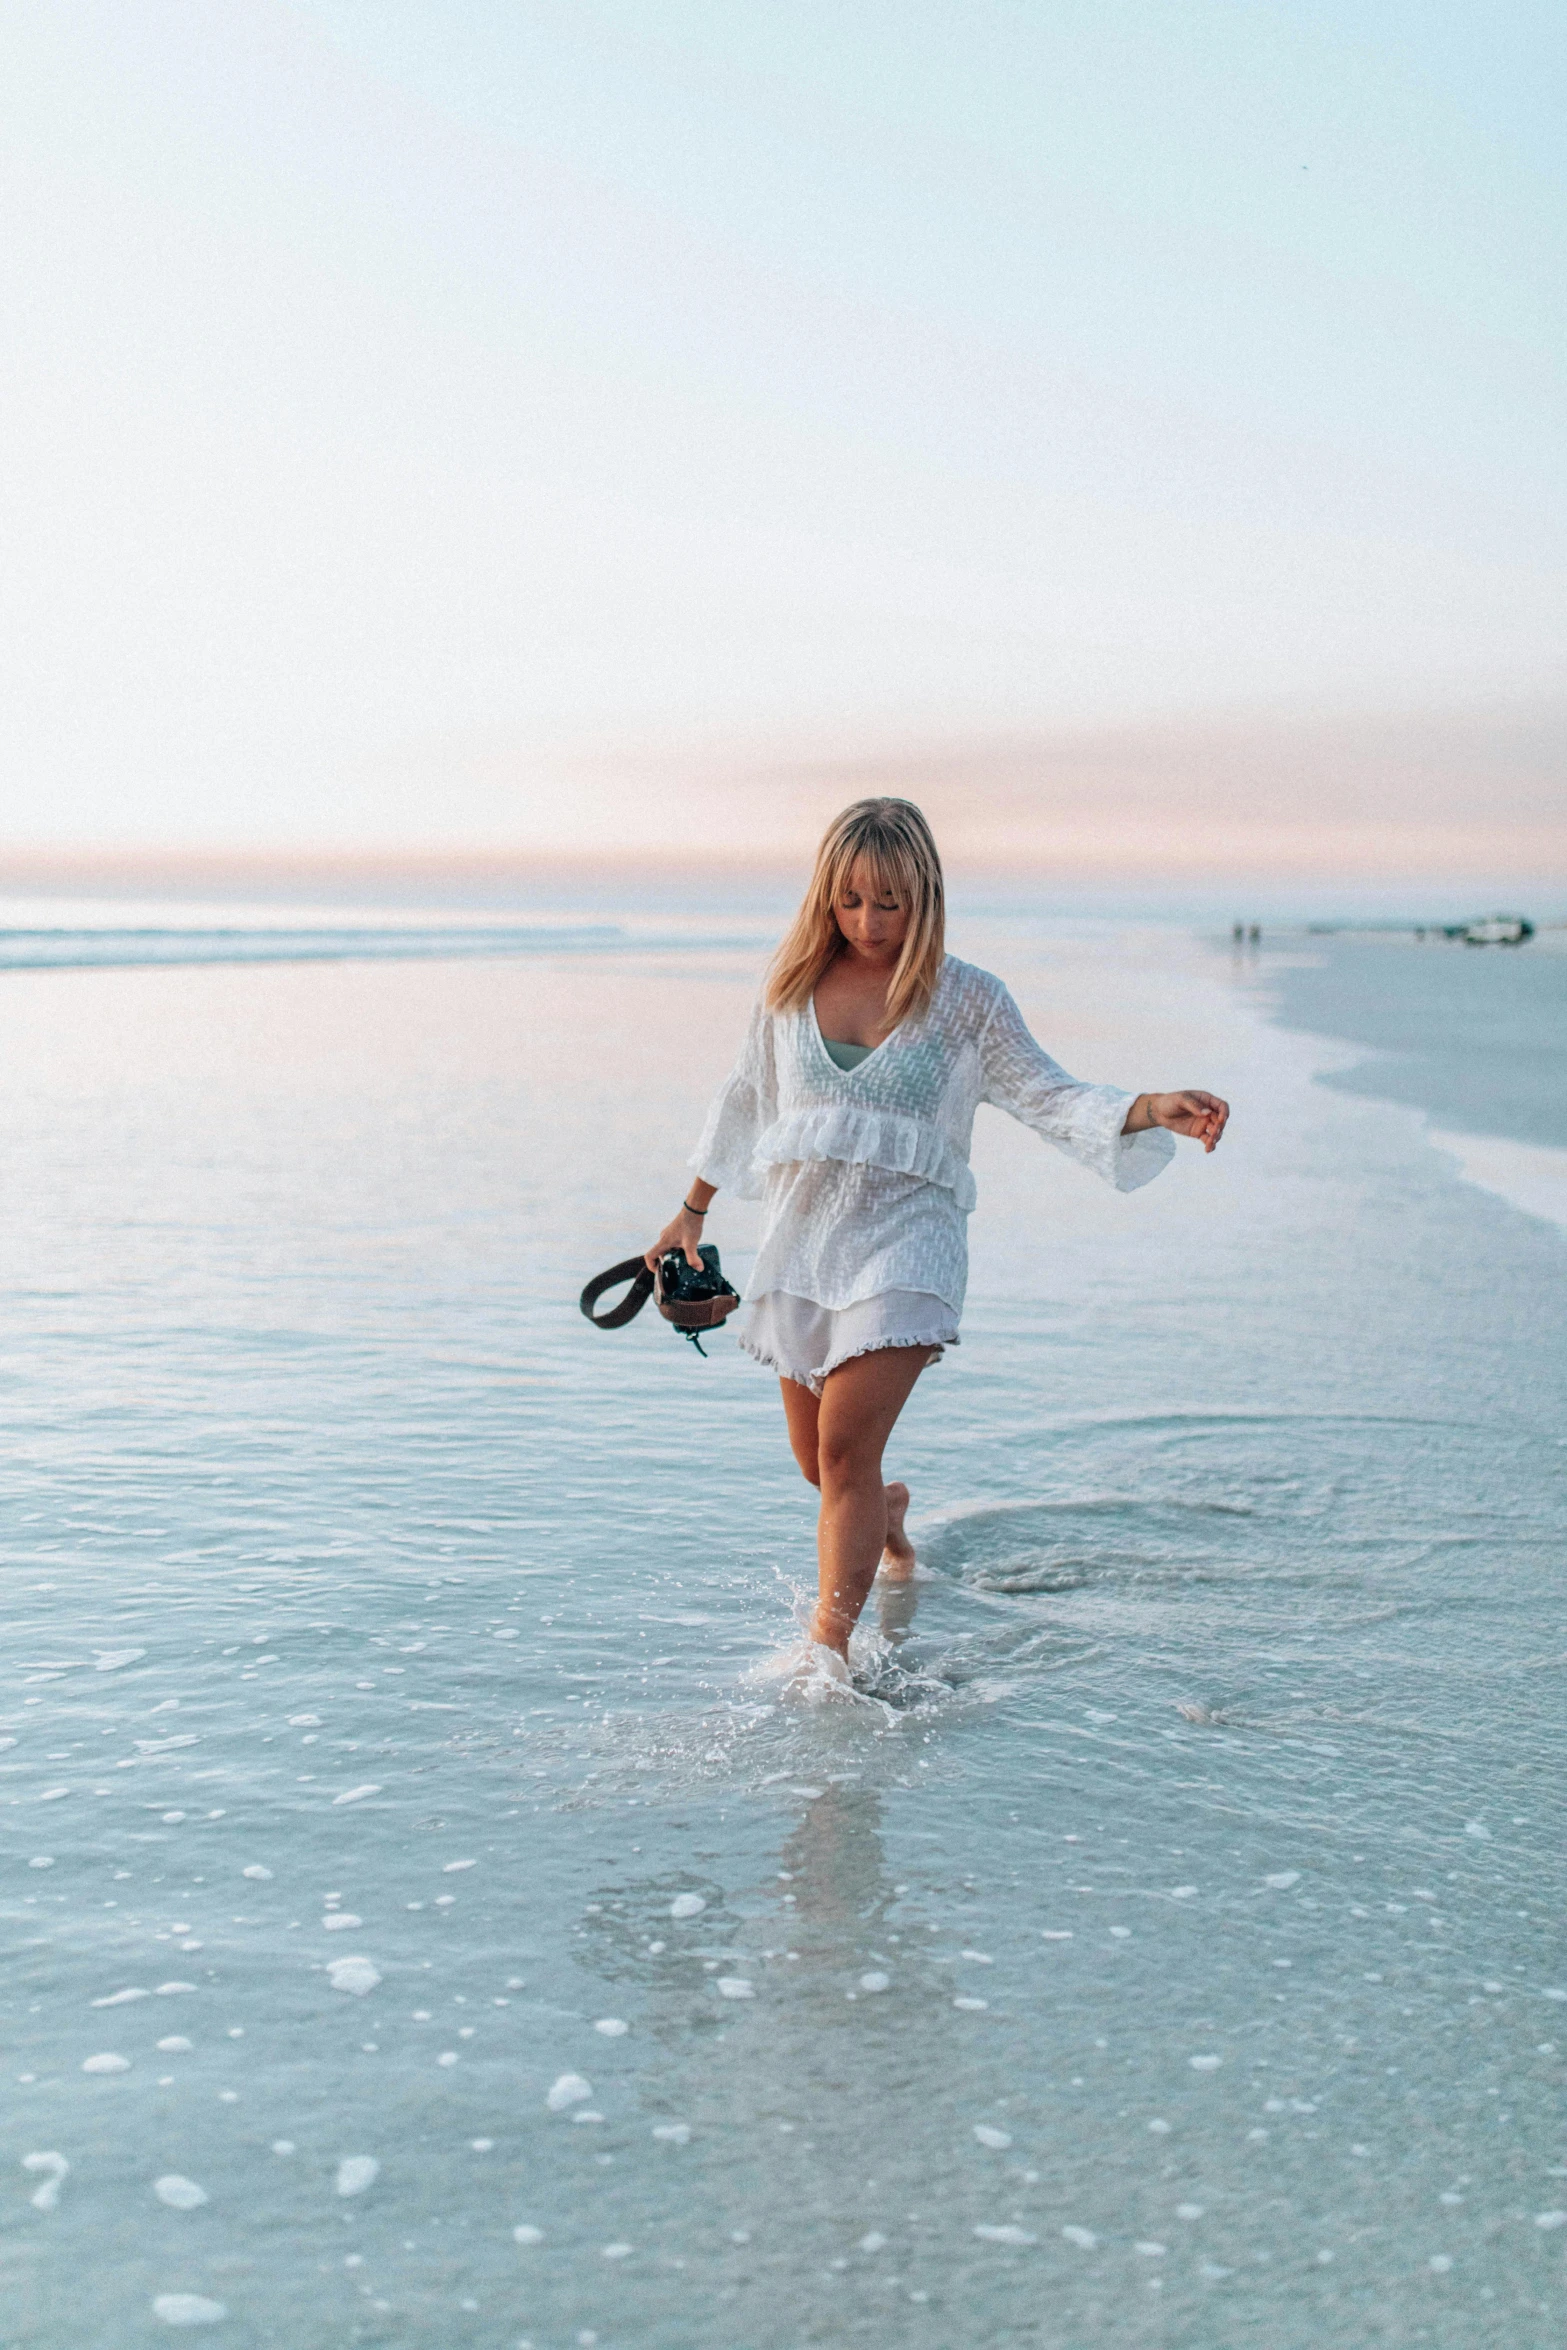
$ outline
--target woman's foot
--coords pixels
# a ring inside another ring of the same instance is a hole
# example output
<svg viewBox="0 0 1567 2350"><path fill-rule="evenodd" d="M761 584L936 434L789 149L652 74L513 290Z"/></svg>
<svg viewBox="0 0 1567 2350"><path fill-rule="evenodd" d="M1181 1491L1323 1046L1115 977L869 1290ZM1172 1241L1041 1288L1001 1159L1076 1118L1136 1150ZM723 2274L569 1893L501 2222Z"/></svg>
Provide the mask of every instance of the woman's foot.
<svg viewBox="0 0 1567 2350"><path fill-rule="evenodd" d="M889 1581L907 1581L912 1578L916 1564L916 1553L905 1531L905 1519L910 1499L909 1488L901 1482L886 1484L887 1534L881 1561L881 1572Z"/></svg>

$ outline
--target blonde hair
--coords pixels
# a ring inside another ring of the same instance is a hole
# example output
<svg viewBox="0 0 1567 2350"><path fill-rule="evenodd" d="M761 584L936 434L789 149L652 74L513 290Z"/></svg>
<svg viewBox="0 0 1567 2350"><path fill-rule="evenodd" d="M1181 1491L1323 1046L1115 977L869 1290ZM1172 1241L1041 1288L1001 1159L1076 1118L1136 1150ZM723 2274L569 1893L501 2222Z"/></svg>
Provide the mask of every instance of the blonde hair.
<svg viewBox="0 0 1567 2350"><path fill-rule="evenodd" d="M769 1009L792 1011L808 1006L818 981L844 944L835 916L835 906L857 859L869 863L877 889L895 897L909 910L908 931L887 993L886 1012L890 1027L925 1011L933 994L944 959L944 882L939 854L925 817L911 801L881 796L856 802L835 818L822 839L804 900L770 967L764 996Z"/></svg>

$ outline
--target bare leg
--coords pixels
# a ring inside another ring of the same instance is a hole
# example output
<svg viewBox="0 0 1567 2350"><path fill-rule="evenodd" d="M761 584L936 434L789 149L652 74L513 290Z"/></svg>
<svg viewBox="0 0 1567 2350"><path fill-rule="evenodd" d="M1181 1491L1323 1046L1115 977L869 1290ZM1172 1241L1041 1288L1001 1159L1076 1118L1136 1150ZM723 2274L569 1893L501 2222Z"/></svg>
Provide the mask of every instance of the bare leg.
<svg viewBox="0 0 1567 2350"><path fill-rule="evenodd" d="M818 1457L821 1402L809 1389L790 1379L779 1381L792 1450L803 1476L819 1489L821 1480ZM880 1568L890 1583L911 1580L916 1564L916 1552L905 1531L905 1519L911 1495L906 1484L898 1481L885 1484L887 1530Z"/></svg>
<svg viewBox="0 0 1567 2350"><path fill-rule="evenodd" d="M888 1492L881 1475L883 1446L931 1353L924 1347L888 1349L854 1358L828 1375L818 1409L816 1459L822 1502L819 1524L819 1595L810 1630L812 1639L844 1655L889 1540Z"/></svg>

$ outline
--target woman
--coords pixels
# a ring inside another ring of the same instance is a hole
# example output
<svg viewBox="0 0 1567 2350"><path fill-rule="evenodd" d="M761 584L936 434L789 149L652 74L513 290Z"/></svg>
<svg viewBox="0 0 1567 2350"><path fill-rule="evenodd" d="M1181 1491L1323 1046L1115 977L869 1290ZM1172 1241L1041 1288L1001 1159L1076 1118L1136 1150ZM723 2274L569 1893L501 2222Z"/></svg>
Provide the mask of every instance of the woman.
<svg viewBox="0 0 1567 2350"><path fill-rule="evenodd" d="M715 1100L692 1163L697 1179L646 1259L680 1248L694 1266L708 1208L722 1185L766 1202L765 1229L749 1286L741 1344L779 1374L791 1447L805 1478L820 1490L819 1593L809 1637L846 1662L849 1638L878 1572L908 1578L915 1556L904 1530L908 1488L882 1482L882 1451L920 1372L957 1339L967 1274L966 1219L976 1200L968 1157L975 1106L991 1101L1125 1191L1149 1182L1173 1154L1172 1134L1185 1134L1213 1151L1229 1117L1226 1103L1202 1091L1136 1095L1074 1081L1036 1044L1002 982L944 952L944 885L937 849L921 811L903 799L856 802L827 829L803 904L773 963L737 1065Z"/></svg>

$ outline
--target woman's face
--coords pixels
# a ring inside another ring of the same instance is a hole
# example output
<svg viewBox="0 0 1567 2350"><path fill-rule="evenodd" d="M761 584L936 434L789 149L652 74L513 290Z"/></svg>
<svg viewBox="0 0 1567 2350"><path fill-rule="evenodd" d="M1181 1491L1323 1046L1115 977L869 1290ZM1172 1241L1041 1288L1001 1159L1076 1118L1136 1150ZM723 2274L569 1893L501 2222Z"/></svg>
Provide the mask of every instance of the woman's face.
<svg viewBox="0 0 1567 2350"><path fill-rule="evenodd" d="M856 859L836 899L834 909L839 930L850 948L872 960L892 959L900 951L908 931L911 910L892 891L878 887L867 859Z"/></svg>

